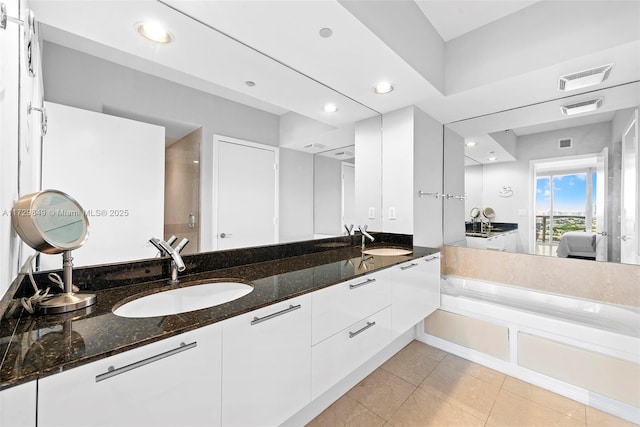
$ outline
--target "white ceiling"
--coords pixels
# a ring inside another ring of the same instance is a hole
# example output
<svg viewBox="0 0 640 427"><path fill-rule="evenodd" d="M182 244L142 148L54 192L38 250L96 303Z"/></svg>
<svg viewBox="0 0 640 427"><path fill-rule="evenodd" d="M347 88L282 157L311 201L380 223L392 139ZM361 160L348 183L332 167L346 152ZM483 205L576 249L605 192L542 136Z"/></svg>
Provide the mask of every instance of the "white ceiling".
<svg viewBox="0 0 640 427"><path fill-rule="evenodd" d="M561 75L609 63L616 64L606 85L612 86L640 78L640 2L575 0L570 2L504 1L417 1L417 5L445 41L443 57L433 59L442 62L449 92L442 92L386 43L357 16L336 0L254 1L194 1L166 0L167 5L150 0L117 1L30 0L37 20L48 25L45 36L58 43L170 80L247 104L280 115L292 111L339 129L349 123L410 105L416 105L443 124L557 98L566 94L558 92L557 79ZM158 46L140 38L134 28L135 23L152 18L163 22L175 36L174 43ZM477 120L466 126L455 126L464 137L483 135L480 128L491 128L495 123L480 126ZM386 95L373 94L372 85L383 79L393 82L396 90ZM328 114L321 110L324 102L335 102L339 108L338 113ZM514 120L522 128L539 124L520 117ZM332 27L333 37L320 38L318 30ZM247 80L255 81L257 86L250 88L243 83ZM415 49L420 50L421 42L414 39ZM512 118L523 112L518 110L508 116ZM638 13L628 13L635 5Z"/></svg>
<svg viewBox="0 0 640 427"><path fill-rule="evenodd" d="M455 0L415 0L418 6L441 36L445 42L474 30L536 3L541 0L480 1L476 0L459 1Z"/></svg>

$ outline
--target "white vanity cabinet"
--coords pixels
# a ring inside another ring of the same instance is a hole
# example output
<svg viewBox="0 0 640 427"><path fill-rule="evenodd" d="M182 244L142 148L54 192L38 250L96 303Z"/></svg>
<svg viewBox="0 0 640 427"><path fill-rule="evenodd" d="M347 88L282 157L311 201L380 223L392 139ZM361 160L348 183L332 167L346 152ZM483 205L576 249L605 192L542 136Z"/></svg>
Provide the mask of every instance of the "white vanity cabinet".
<svg viewBox="0 0 640 427"><path fill-rule="evenodd" d="M384 309L365 318L312 347L312 398L314 399L326 391L367 361L391 342L391 307L389 306Z"/></svg>
<svg viewBox="0 0 640 427"><path fill-rule="evenodd" d="M227 426L271 426L280 424L310 402L311 388L310 372L311 360L311 294L298 297L223 321L223 362L222 425Z"/></svg>
<svg viewBox="0 0 640 427"><path fill-rule="evenodd" d="M27 383L19 385L0 391L0 426L5 427L19 427L36 426L37 384L35 380Z"/></svg>
<svg viewBox="0 0 640 427"><path fill-rule="evenodd" d="M440 305L440 252L420 258L392 267L392 315L393 339L404 333L437 309Z"/></svg>
<svg viewBox="0 0 640 427"><path fill-rule="evenodd" d="M218 323L172 337L38 380L38 426L163 426L196 425L220 426L221 362L221 324Z"/></svg>
<svg viewBox="0 0 640 427"><path fill-rule="evenodd" d="M312 326L313 330L312 369L312 400L317 397L361 365L391 342L391 276L387 269L354 279L312 293Z"/></svg>
<svg viewBox="0 0 640 427"><path fill-rule="evenodd" d="M466 237L467 247L471 248L501 251L514 252L516 251L517 237L518 230L514 230L505 233L501 233L490 237L476 237L468 236Z"/></svg>
<svg viewBox="0 0 640 427"><path fill-rule="evenodd" d="M312 294L312 341L314 345L327 338L374 313L379 311L391 304L391 283L390 276L381 271L354 279L319 290Z"/></svg>

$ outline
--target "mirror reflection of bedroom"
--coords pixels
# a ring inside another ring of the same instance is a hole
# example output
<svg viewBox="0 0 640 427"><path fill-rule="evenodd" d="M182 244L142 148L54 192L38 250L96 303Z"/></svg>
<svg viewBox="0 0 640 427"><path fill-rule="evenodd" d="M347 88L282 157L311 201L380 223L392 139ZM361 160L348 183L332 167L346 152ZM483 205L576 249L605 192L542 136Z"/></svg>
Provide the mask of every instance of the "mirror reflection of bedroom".
<svg viewBox="0 0 640 427"><path fill-rule="evenodd" d="M606 242L603 238L605 217L606 183L607 178L606 171L607 155L608 149L605 147L600 155L572 156L568 159L534 162L535 178L535 205L534 210L536 218L535 254L573 258L606 260L607 253ZM567 145L572 144L571 139L565 139Z"/></svg>
<svg viewBox="0 0 640 427"><path fill-rule="evenodd" d="M570 102L565 98L447 125L465 140L466 246L558 257L640 264L640 243L637 238L639 209L638 192L638 102L627 96L638 91L638 82L589 94L594 99L606 99L606 103L593 111L567 117L560 109ZM488 206L495 211L495 218L486 219L481 214L474 217L472 212L482 212ZM498 237L500 231L504 235L502 241Z"/></svg>

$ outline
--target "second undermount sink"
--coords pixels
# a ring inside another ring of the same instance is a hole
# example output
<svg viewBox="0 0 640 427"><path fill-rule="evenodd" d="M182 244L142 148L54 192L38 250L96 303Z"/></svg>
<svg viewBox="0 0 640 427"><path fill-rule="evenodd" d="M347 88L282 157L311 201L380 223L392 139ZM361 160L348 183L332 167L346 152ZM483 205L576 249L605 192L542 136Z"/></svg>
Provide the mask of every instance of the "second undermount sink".
<svg viewBox="0 0 640 427"><path fill-rule="evenodd" d="M124 304L114 310L114 314L121 317L134 318L141 318L172 315L211 307L235 300L253 291L253 286L239 282L222 282L217 282L194 285L186 287L177 288L155 293L138 298Z"/></svg>
<svg viewBox="0 0 640 427"><path fill-rule="evenodd" d="M412 253L412 250L397 248L374 248L370 249L365 249L362 253L366 255L383 256L397 256L408 255Z"/></svg>

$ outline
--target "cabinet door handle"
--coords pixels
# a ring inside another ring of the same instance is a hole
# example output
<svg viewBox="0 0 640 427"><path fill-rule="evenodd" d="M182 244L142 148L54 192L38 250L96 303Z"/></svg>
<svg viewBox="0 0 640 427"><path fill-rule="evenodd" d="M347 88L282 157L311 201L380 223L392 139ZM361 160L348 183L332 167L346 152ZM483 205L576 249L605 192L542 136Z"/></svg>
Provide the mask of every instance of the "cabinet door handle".
<svg viewBox="0 0 640 427"><path fill-rule="evenodd" d="M435 256L431 257L425 258L425 262L430 262L434 260L439 259L439 257L438 256Z"/></svg>
<svg viewBox="0 0 640 427"><path fill-rule="evenodd" d="M401 266L400 268L401 270L405 270L418 266L418 264L416 263L412 263L410 264L405 266Z"/></svg>
<svg viewBox="0 0 640 427"><path fill-rule="evenodd" d="M100 374L95 377L96 383L124 373L143 366L160 360L177 354L196 347L197 343L195 341L189 344L181 343L179 347L173 349L139 361L130 364L119 368L112 366L108 368L107 372Z"/></svg>
<svg viewBox="0 0 640 427"><path fill-rule="evenodd" d="M376 279L372 279L370 278L365 281L355 284L351 284L349 285L349 289L355 289L362 286L372 283L376 281Z"/></svg>
<svg viewBox="0 0 640 427"><path fill-rule="evenodd" d="M265 321L266 321L285 314L299 309L301 308L301 307L300 303L299 305L290 305L289 308L276 312L260 318L258 317L254 317L254 319L250 322L252 326Z"/></svg>
<svg viewBox="0 0 640 427"><path fill-rule="evenodd" d="M365 326L358 330L354 332L349 332L349 338L353 338L366 330L372 327L376 324L375 320L374 322L367 322L367 324Z"/></svg>

